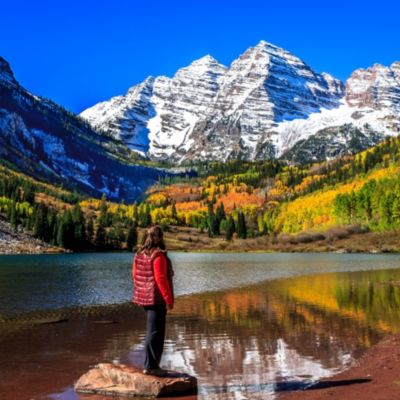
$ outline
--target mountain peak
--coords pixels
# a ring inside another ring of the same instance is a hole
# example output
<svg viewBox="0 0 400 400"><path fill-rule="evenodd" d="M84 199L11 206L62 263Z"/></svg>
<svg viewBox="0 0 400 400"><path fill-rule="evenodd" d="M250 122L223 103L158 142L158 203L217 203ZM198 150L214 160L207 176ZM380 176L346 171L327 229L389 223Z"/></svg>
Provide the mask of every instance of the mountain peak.
<svg viewBox="0 0 400 400"><path fill-rule="evenodd" d="M284 60L285 63L289 63L304 64L300 59L288 51L264 40L261 40L256 46L248 48L238 59L233 62L234 63L238 60L248 62L248 60L252 62L256 61L259 66L263 66L265 67L269 65L273 59L277 60L279 59Z"/></svg>
<svg viewBox="0 0 400 400"><path fill-rule="evenodd" d="M17 83L13 73L9 64L4 58L0 57L0 80L7 81L11 83Z"/></svg>
<svg viewBox="0 0 400 400"><path fill-rule="evenodd" d="M257 45L252 48L248 49L258 52L264 52L268 54L268 55L272 55L289 58L290 57L295 57L292 53L278 46L264 40L261 40Z"/></svg>
<svg viewBox="0 0 400 400"><path fill-rule="evenodd" d="M187 68L194 69L192 68L199 69L203 69L207 70L212 69L216 69L220 70L223 69L223 70L227 69L227 67L220 63L213 57L210 55L206 55L192 62Z"/></svg>
<svg viewBox="0 0 400 400"><path fill-rule="evenodd" d="M283 49L271 43L264 40L262 40L253 48L270 48L279 50L283 50Z"/></svg>
<svg viewBox="0 0 400 400"><path fill-rule="evenodd" d="M132 94L133 93L137 93L138 91L147 90L151 90L152 87L156 78L154 76L150 75L144 80L144 81L128 89L128 93Z"/></svg>
<svg viewBox="0 0 400 400"><path fill-rule="evenodd" d="M226 73L227 67L219 63L216 59L209 55L206 55L194 61L189 65L178 70L175 74L173 79L185 79L191 76L192 78L199 79L207 75L215 75L220 76Z"/></svg>
<svg viewBox="0 0 400 400"><path fill-rule="evenodd" d="M192 62L192 64L210 64L219 63L215 58L208 54Z"/></svg>

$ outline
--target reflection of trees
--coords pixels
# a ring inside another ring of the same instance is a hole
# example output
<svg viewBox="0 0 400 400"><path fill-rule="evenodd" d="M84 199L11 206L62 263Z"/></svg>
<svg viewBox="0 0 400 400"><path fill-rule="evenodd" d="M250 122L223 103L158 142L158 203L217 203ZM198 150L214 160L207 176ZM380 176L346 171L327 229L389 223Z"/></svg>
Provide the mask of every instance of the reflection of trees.
<svg viewBox="0 0 400 400"><path fill-rule="evenodd" d="M301 304L315 307L336 313L343 317L357 321L361 325L369 328L377 332L397 332L400 315L400 288L387 283L391 280L397 280L400 275L400 270L382 270L380 271L368 271L352 273L318 275L283 281L281 290L285 290L288 295Z"/></svg>
<svg viewBox="0 0 400 400"><path fill-rule="evenodd" d="M252 357L258 360L258 371L271 369L270 358L278 352L278 345L282 340L297 356L297 367L304 359L318 360L324 368L337 367L359 355L362 350L374 343L386 332L396 332L399 320L400 291L392 286L380 283L396 277L400 272L386 271L374 271L343 274L330 274L295 278L273 282L251 287L214 293L201 294L180 299L172 317L173 324L170 328L170 334L173 338L180 333L181 346L194 349L195 354L191 353L191 360L185 362L198 371L206 371L210 374L230 370L237 367L236 373L244 373L246 366L243 361ZM179 345L174 348L179 353Z"/></svg>
<svg viewBox="0 0 400 400"><path fill-rule="evenodd" d="M343 281L337 285L336 296L338 304L341 309L346 309L351 310L356 313L363 313L370 325L378 325L382 329L392 332L398 331L398 324L400 317L400 288L391 284L390 280L399 276L398 271L374 271L367 274L359 274L357 281L350 279Z"/></svg>

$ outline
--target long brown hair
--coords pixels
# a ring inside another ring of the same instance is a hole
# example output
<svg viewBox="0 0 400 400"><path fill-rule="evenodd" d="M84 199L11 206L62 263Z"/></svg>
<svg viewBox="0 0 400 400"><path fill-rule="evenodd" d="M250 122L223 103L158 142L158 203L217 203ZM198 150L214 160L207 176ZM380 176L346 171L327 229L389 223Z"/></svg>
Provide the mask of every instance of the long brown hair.
<svg viewBox="0 0 400 400"><path fill-rule="evenodd" d="M165 250L166 248L163 237L163 232L160 226L156 225L146 229L146 230L143 236L141 244L138 249L138 253L144 252L149 255L153 251L158 248L158 249Z"/></svg>

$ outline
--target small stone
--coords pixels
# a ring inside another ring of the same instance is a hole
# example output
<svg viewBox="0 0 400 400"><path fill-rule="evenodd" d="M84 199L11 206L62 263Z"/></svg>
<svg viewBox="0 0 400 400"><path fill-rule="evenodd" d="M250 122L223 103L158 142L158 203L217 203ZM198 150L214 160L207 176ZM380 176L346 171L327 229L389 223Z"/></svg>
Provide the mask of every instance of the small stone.
<svg viewBox="0 0 400 400"><path fill-rule="evenodd" d="M195 377L177 372L169 371L167 377L159 377L143 374L141 369L135 366L117 365L110 363L100 363L79 378L74 387L75 391L83 393L89 393L114 396L141 396L156 397L169 395L170 396L193 393L197 393L197 380Z"/></svg>

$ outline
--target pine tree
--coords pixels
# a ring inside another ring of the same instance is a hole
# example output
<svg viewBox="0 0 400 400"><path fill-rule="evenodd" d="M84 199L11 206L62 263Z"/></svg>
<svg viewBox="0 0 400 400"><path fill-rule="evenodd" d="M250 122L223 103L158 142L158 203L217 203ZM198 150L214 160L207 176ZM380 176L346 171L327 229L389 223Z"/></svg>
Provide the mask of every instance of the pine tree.
<svg viewBox="0 0 400 400"><path fill-rule="evenodd" d="M58 220L58 225L56 243L57 241L58 246L65 248L65 242L66 232L65 225L63 217L60 217Z"/></svg>
<svg viewBox="0 0 400 400"><path fill-rule="evenodd" d="M106 196L103 192L101 199L100 206L100 212L104 214L106 213L108 208L106 200Z"/></svg>
<svg viewBox="0 0 400 400"><path fill-rule="evenodd" d="M136 227L137 226L139 225L139 220L138 207L136 203L133 206L133 219Z"/></svg>
<svg viewBox="0 0 400 400"><path fill-rule="evenodd" d="M179 224L177 211L176 209L175 202L173 202L172 207L172 217L173 223Z"/></svg>
<svg viewBox="0 0 400 400"><path fill-rule="evenodd" d="M52 230L50 243L53 245L57 245L57 241L58 225L57 213L55 211L54 214L54 218L53 223L52 227L53 226Z"/></svg>
<svg viewBox="0 0 400 400"><path fill-rule="evenodd" d="M226 236L225 236L228 241L232 240L233 235L235 231L235 224L233 219L230 215L227 221L226 230Z"/></svg>
<svg viewBox="0 0 400 400"><path fill-rule="evenodd" d="M8 216L8 220L15 231L17 230L18 220L18 216L16 206L16 202L14 201L12 201L10 205L9 203Z"/></svg>
<svg viewBox="0 0 400 400"><path fill-rule="evenodd" d="M213 229L214 233L216 234L220 234L220 228L221 222L226 216L223 203L222 201L217 208L215 218L215 225Z"/></svg>
<svg viewBox="0 0 400 400"><path fill-rule="evenodd" d="M68 210L64 213L63 217L64 229L64 239L65 247L69 249L75 249L77 248L75 240L75 229L73 220L72 215L70 210Z"/></svg>
<svg viewBox="0 0 400 400"><path fill-rule="evenodd" d="M56 216L56 212L53 208L48 210L47 219L47 227L46 236L45 240L50 243L55 244L56 238L56 220L57 222Z"/></svg>
<svg viewBox="0 0 400 400"><path fill-rule="evenodd" d="M44 204L39 204L38 208L37 206L35 217L33 230L34 236L40 239L44 239L46 238L47 228L48 228L47 223L47 208Z"/></svg>
<svg viewBox="0 0 400 400"><path fill-rule="evenodd" d="M98 250L102 250L105 248L106 242L106 233L105 228L101 221L99 221L96 231L95 239L94 243L95 245Z"/></svg>
<svg viewBox="0 0 400 400"><path fill-rule="evenodd" d="M150 226L152 222L150 212L150 206L147 202L145 205L144 212L143 221L144 219L144 227L146 227Z"/></svg>
<svg viewBox="0 0 400 400"><path fill-rule="evenodd" d="M130 251L132 251L134 247L137 243L137 230L135 225L133 224L131 224L128 230L126 238L127 248Z"/></svg>
<svg viewBox="0 0 400 400"><path fill-rule="evenodd" d="M217 210L217 217L221 220L227 217L226 216L226 215L223 202L221 202Z"/></svg>
<svg viewBox="0 0 400 400"><path fill-rule="evenodd" d="M89 219L86 226L86 232L87 240L90 244L93 240L94 232L94 227L93 220L94 219L90 218Z"/></svg>
<svg viewBox="0 0 400 400"><path fill-rule="evenodd" d="M75 249L81 249L85 248L86 244L86 232L85 219L81 208L78 202L73 208L71 212L71 216L74 229L73 231L74 241L74 245L73 245Z"/></svg>
<svg viewBox="0 0 400 400"><path fill-rule="evenodd" d="M239 210L238 215L237 230L238 236L239 238L246 239L247 235L247 231L244 214L240 211Z"/></svg>
<svg viewBox="0 0 400 400"><path fill-rule="evenodd" d="M207 221L207 227L208 235L209 237L213 237L215 233L216 221L213 209L213 205L210 203L208 204Z"/></svg>
<svg viewBox="0 0 400 400"><path fill-rule="evenodd" d="M152 219L151 221L150 209L150 205L146 203L145 203L140 206L138 211L139 215L139 225L144 228L145 228L151 225Z"/></svg>
<svg viewBox="0 0 400 400"><path fill-rule="evenodd" d="M398 193L397 195L393 201L392 208L392 214L393 224L396 228L400 227L400 198Z"/></svg>
<svg viewBox="0 0 400 400"><path fill-rule="evenodd" d="M104 227L107 226L108 226L108 217L107 212L108 208L105 194L103 193L100 203L100 208L99 206L100 212L100 214L99 219Z"/></svg>

